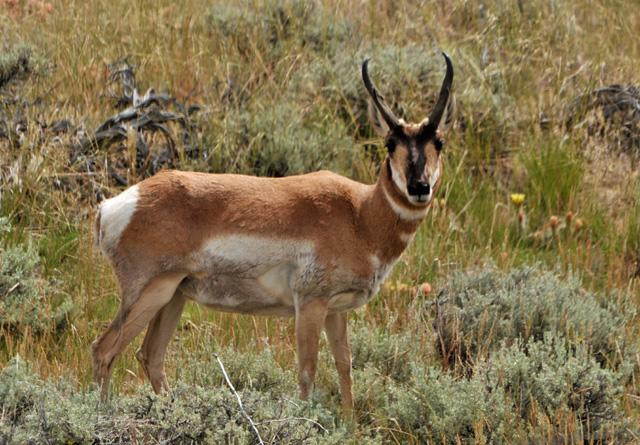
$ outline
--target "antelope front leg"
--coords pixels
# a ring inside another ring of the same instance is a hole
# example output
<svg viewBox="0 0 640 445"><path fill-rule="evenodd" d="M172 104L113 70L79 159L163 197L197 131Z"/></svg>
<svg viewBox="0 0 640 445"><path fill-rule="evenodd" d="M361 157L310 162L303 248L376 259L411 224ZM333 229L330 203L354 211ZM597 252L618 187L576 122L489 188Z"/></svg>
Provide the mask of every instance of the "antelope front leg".
<svg viewBox="0 0 640 445"><path fill-rule="evenodd" d="M316 371L319 337L327 314L328 300L313 299L296 308L296 317L295 322L296 338L298 361L298 372L300 392L300 399L307 400L310 395L312 389Z"/></svg>
<svg viewBox="0 0 640 445"><path fill-rule="evenodd" d="M340 382L342 406L344 416L349 419L353 417L353 402L351 376L351 369L352 361L351 350L348 339L347 326L347 321L348 317L346 312L327 315L325 322L325 330L334 359Z"/></svg>

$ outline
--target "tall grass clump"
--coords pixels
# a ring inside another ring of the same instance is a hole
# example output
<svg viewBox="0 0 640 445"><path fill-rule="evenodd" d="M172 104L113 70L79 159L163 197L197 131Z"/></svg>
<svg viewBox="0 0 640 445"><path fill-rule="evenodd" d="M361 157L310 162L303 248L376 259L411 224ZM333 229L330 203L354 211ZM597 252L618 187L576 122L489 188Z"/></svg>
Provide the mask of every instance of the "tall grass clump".
<svg viewBox="0 0 640 445"><path fill-rule="evenodd" d="M575 152L576 148L568 144L562 144L558 141L548 138L543 138L538 141L531 141L536 144L522 154L523 165L526 170L527 184L523 185L523 189L528 190L535 202L539 202L540 206L537 210L543 214L559 214L575 205L578 189L582 183L585 173L585 167Z"/></svg>

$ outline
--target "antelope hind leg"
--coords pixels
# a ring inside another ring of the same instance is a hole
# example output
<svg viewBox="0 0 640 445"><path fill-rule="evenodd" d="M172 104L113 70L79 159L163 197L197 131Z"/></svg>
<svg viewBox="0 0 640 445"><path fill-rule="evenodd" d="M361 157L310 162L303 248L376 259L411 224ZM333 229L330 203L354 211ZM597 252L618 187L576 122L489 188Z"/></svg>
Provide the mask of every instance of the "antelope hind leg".
<svg viewBox="0 0 640 445"><path fill-rule="evenodd" d="M112 372L115 359L126 347L149 323L159 310L170 301L177 287L186 274L183 273L168 273L156 277L151 280L129 308L121 308L116 318L107 329L93 344L93 358L94 380L100 386L103 400L107 398L110 377Z"/></svg>
<svg viewBox="0 0 640 445"><path fill-rule="evenodd" d="M149 324L142 346L137 351L136 356L149 380L155 393L159 393L165 390L170 390L164 369L164 361L167 347L176 328L180 319L186 300L179 289L177 290L170 302L161 308Z"/></svg>

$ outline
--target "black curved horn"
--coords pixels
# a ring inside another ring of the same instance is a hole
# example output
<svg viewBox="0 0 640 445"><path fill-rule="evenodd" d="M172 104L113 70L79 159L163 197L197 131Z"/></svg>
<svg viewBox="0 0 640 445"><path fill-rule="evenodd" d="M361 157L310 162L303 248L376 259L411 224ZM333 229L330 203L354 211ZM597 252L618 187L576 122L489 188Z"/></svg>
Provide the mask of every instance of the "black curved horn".
<svg viewBox="0 0 640 445"><path fill-rule="evenodd" d="M450 94L453 78L453 66L451 60L447 54L443 51L442 55L444 56L446 63L446 72L438 99L429 117L429 123L434 129L438 127L444 113Z"/></svg>
<svg viewBox="0 0 640 445"><path fill-rule="evenodd" d="M384 99L373 84L368 73L368 66L369 58L364 60L362 67L362 77L366 88L373 100L375 105L381 114L383 118L391 130L398 128L400 124L398 119L384 101Z"/></svg>

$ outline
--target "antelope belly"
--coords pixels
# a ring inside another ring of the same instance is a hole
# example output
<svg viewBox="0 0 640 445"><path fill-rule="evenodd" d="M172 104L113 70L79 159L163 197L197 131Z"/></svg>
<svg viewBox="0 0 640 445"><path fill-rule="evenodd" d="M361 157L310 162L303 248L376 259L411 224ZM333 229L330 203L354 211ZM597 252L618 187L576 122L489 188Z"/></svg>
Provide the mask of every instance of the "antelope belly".
<svg viewBox="0 0 640 445"><path fill-rule="evenodd" d="M256 277L214 273L204 276L187 278L180 286L180 290L190 299L215 309L230 312L257 314L290 315L294 314L293 294L289 286L289 282L292 266L286 263L274 266Z"/></svg>
<svg viewBox="0 0 640 445"><path fill-rule="evenodd" d="M354 309L362 306L368 302L371 298L373 296L371 291L365 290L360 290L358 291L353 291L340 293L333 296L329 303L329 310L333 312L339 312Z"/></svg>

